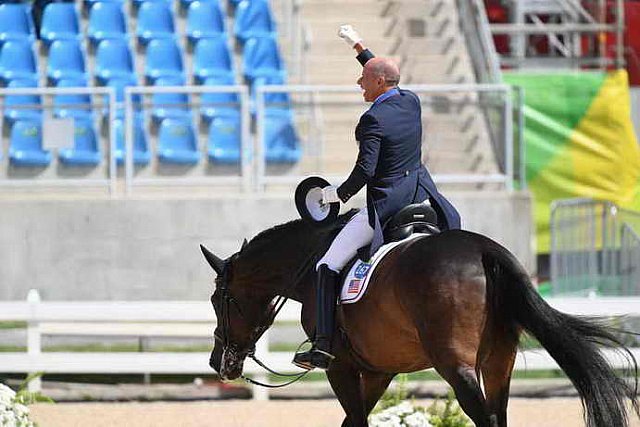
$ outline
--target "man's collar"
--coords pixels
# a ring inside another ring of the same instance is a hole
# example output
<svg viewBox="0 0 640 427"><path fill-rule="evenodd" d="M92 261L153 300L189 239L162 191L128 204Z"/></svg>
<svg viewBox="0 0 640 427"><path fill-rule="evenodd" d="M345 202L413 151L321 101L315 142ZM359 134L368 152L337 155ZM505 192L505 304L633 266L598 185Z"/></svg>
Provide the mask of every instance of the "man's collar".
<svg viewBox="0 0 640 427"><path fill-rule="evenodd" d="M395 87L388 90L377 97L373 102L372 106L378 104L391 97L395 95L399 95L399 91L397 87Z"/></svg>

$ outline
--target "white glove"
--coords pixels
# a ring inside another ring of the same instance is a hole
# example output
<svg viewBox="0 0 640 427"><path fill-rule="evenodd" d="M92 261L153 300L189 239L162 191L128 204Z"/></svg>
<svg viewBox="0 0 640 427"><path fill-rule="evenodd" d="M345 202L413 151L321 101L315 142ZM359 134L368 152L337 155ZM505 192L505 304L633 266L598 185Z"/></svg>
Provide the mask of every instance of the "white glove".
<svg viewBox="0 0 640 427"><path fill-rule="evenodd" d="M351 25L342 25L338 32L338 36L344 40L349 46L353 48L356 44L362 42L362 38L359 35L353 28Z"/></svg>
<svg viewBox="0 0 640 427"><path fill-rule="evenodd" d="M337 193L337 186L328 186L323 188L322 189L322 204L327 204L341 201Z"/></svg>

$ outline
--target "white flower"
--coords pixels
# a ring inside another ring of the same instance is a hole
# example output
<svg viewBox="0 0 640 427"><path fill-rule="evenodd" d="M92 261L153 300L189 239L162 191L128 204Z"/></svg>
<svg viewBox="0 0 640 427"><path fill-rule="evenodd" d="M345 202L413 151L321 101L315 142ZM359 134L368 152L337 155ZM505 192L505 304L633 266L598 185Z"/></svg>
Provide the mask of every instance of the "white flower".
<svg viewBox="0 0 640 427"><path fill-rule="evenodd" d="M0 407L6 406L10 406L11 405L16 394L12 389L0 383Z"/></svg>
<svg viewBox="0 0 640 427"><path fill-rule="evenodd" d="M407 427L432 427L426 415L422 412L414 412L406 417L403 421Z"/></svg>
<svg viewBox="0 0 640 427"><path fill-rule="evenodd" d="M0 383L0 427L34 427L35 425L29 418L29 409L24 405L15 402L16 393L8 387Z"/></svg>
<svg viewBox="0 0 640 427"><path fill-rule="evenodd" d="M414 407L411 403L405 401L397 405L384 410L371 416L369 422L371 427L431 427L431 425L426 414L420 410Z"/></svg>

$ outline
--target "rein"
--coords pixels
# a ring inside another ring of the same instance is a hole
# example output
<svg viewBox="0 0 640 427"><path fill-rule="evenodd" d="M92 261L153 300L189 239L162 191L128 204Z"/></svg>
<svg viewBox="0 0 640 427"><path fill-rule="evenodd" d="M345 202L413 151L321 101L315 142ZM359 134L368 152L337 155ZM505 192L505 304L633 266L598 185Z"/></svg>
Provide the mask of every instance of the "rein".
<svg viewBox="0 0 640 427"><path fill-rule="evenodd" d="M274 385L263 383L243 375L239 376L248 383L269 388L280 388L291 384L306 376L309 370L295 374L288 374L280 373L268 367L265 363L258 359L255 353L256 343L272 325L277 315L282 309L289 298L278 294L275 301L270 307L263 317L264 321L254 328L249 340L249 350L245 352L247 356L268 372L274 375L282 377L293 377L292 379L284 383ZM237 350L237 346L229 344L230 315L229 309L232 304L238 312L241 318L246 319L238 303L231 294L228 285L230 278L229 266L231 260L223 268L221 284L219 288L221 295L222 332L224 336L220 337L218 334L214 334L214 338L222 343L224 350L230 348L237 353L244 353ZM295 274L292 286L286 288L280 293L287 294L298 285L304 276L305 272L315 259L315 254L312 254L302 265Z"/></svg>

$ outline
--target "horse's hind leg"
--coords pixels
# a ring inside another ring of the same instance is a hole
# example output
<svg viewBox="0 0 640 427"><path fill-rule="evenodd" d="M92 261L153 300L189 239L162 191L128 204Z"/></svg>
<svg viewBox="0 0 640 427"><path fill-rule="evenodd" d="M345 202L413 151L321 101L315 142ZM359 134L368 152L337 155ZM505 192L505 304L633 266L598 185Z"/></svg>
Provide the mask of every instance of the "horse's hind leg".
<svg viewBox="0 0 640 427"><path fill-rule="evenodd" d="M491 423L484 396L481 389L476 375L475 368L469 364L461 364L459 359L452 355L448 360L441 363L435 362L434 366L438 373L452 386L459 404L466 414L470 417L477 427L494 427ZM457 362L456 364L451 362Z"/></svg>
<svg viewBox="0 0 640 427"><path fill-rule="evenodd" d="M509 339L505 338L499 341L491 350L491 352L486 359L482 362L481 369L487 402L488 409L490 413L495 426L500 427L507 427L507 408L511 375L515 361L517 350L517 338Z"/></svg>

